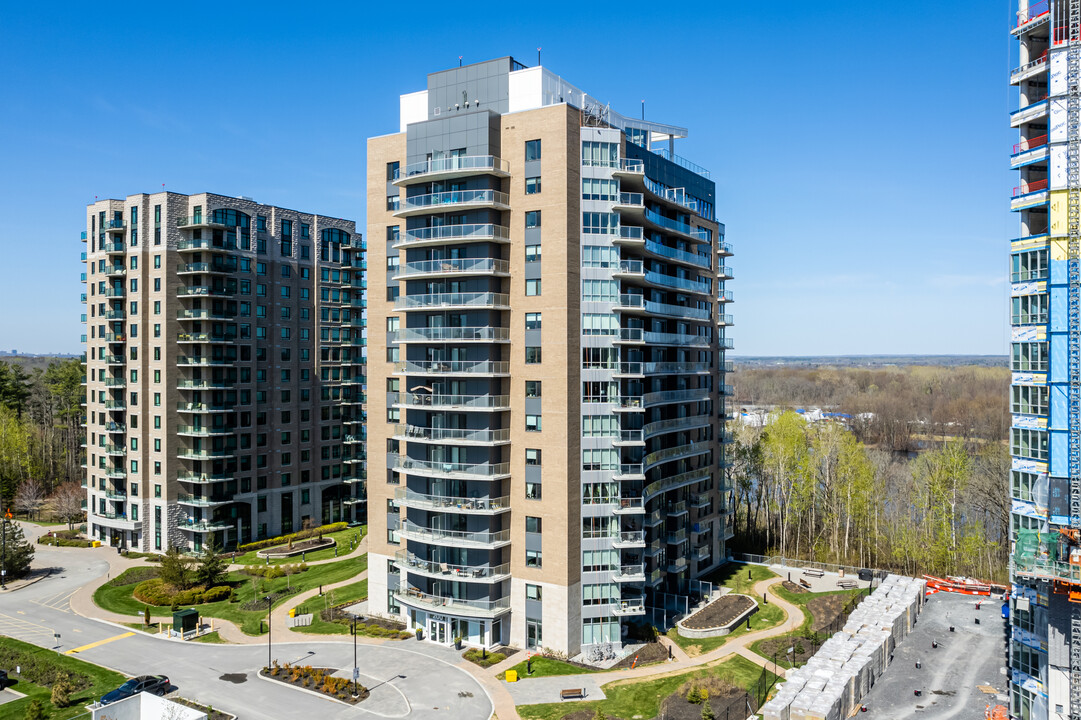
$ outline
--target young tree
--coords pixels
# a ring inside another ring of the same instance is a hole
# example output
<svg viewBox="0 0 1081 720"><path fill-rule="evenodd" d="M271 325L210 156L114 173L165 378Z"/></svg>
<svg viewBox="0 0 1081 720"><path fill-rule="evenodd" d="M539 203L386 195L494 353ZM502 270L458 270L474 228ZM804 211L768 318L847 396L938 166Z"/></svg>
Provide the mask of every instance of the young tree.
<svg viewBox="0 0 1081 720"><path fill-rule="evenodd" d="M39 480L31 478L23 481L16 490L14 504L16 510L27 513L28 517L33 518L39 513L45 502L46 496L43 484Z"/></svg>
<svg viewBox="0 0 1081 720"><path fill-rule="evenodd" d="M196 584L203 585L208 588L219 585L225 577L228 564L226 557L220 551L216 541L212 540L203 547L203 554L199 559L194 571Z"/></svg>
<svg viewBox="0 0 1081 720"><path fill-rule="evenodd" d="M60 485L52 497L53 510L56 516L68 523L69 529L73 529L75 523L82 520L85 512L82 505L86 500L86 492L77 482L67 482Z"/></svg>
<svg viewBox="0 0 1081 720"><path fill-rule="evenodd" d="M193 575L192 570L193 560L181 552L175 545L167 550L160 563L160 576L163 582L179 590L189 589L193 583Z"/></svg>
<svg viewBox="0 0 1081 720"><path fill-rule="evenodd" d="M29 571L34 554L34 547L25 538L24 532L18 523L0 519L0 537L5 550L2 570L6 570L6 580L21 578L26 575Z"/></svg>
<svg viewBox="0 0 1081 720"><path fill-rule="evenodd" d="M24 720L45 720L46 716L40 699L34 698L27 707L24 716Z"/></svg>

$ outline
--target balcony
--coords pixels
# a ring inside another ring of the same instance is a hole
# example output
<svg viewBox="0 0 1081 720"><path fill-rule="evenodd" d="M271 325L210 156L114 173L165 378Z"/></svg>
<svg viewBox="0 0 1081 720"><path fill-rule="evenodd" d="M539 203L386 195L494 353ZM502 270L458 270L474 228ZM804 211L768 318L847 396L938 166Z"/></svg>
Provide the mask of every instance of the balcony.
<svg viewBox="0 0 1081 720"><path fill-rule="evenodd" d="M392 593L397 601L410 607L416 607L444 614L491 618L504 614L510 610L510 603L509 598L503 598L496 600L466 600L439 596L427 594L410 587L407 591L396 591Z"/></svg>
<svg viewBox="0 0 1081 720"><path fill-rule="evenodd" d="M141 529L141 520L136 520L130 519L126 513L103 512L88 511L88 518L91 522L108 527L129 531Z"/></svg>
<svg viewBox="0 0 1081 720"><path fill-rule="evenodd" d="M509 563L494 566L488 565L478 566L458 565L417 558L414 554L404 550L395 552L395 563L400 569L409 573L437 579L443 579L457 581L477 581L490 583L510 579L510 567Z"/></svg>
<svg viewBox="0 0 1081 720"><path fill-rule="evenodd" d="M612 580L618 583L644 583L646 579L644 564L634 564L630 565L623 565L612 572Z"/></svg>
<svg viewBox="0 0 1081 720"><path fill-rule="evenodd" d="M395 430L394 438L411 442L436 443L442 444L449 443L464 445L481 445L504 444L510 442L509 429L471 429L433 428L399 424Z"/></svg>
<svg viewBox="0 0 1081 720"><path fill-rule="evenodd" d="M712 342L710 337L703 335L677 333L645 332L641 336L645 343L652 345L688 346L701 347L709 347Z"/></svg>
<svg viewBox="0 0 1081 720"><path fill-rule="evenodd" d="M619 435L613 438L613 445L618 447L623 446L627 446L644 445L645 440L641 429L627 429L619 431Z"/></svg>
<svg viewBox="0 0 1081 720"><path fill-rule="evenodd" d="M677 446L656 451L645 456L644 465L647 470L658 465L676 460L683 459L710 452L716 447L716 441L704 441Z"/></svg>
<svg viewBox="0 0 1081 720"><path fill-rule="evenodd" d="M127 493L123 491L111 490L106 490L104 493L105 498L111 501L127 501Z"/></svg>
<svg viewBox="0 0 1081 720"><path fill-rule="evenodd" d="M389 458L391 469L397 470L407 474L429 477L442 477L455 479L498 480L507 478L510 474L510 464L506 462L475 464L415 459L391 453Z"/></svg>
<svg viewBox="0 0 1081 720"><path fill-rule="evenodd" d="M1019 127L1022 125L1036 120L1047 115L1049 111L1049 100L1045 99L1034 102L1011 113L1010 117L1011 127Z"/></svg>
<svg viewBox="0 0 1081 720"><path fill-rule="evenodd" d="M125 290L122 285L120 286L115 286L110 288L106 288L102 296L109 298L121 298L125 297Z"/></svg>
<svg viewBox="0 0 1081 720"><path fill-rule="evenodd" d="M127 406L125 402L121 400L109 400L111 401L106 401L104 405L106 410L113 411L125 411Z"/></svg>
<svg viewBox="0 0 1081 720"><path fill-rule="evenodd" d="M212 215L202 216L204 215L194 215L187 217L181 217L177 219L176 227L182 229L207 228L219 228L224 229L228 227L225 223L211 221Z"/></svg>
<svg viewBox="0 0 1081 720"><path fill-rule="evenodd" d="M400 266L393 280L416 279L452 275L509 277L510 269L509 261L492 258L452 258L448 259L410 262Z"/></svg>
<svg viewBox="0 0 1081 720"><path fill-rule="evenodd" d="M233 262L209 262L187 263L178 265L177 271L178 275L207 273L210 274L229 274L237 271L237 264L234 260Z"/></svg>
<svg viewBox="0 0 1081 720"><path fill-rule="evenodd" d="M126 379L122 377L107 377L104 381L105 387L114 388L121 388L126 387Z"/></svg>
<svg viewBox="0 0 1081 720"><path fill-rule="evenodd" d="M419 493L407 488L398 487L395 491L395 499L402 506L435 511L475 514L493 515L510 510L509 497L461 497L445 495L436 495Z"/></svg>
<svg viewBox="0 0 1081 720"><path fill-rule="evenodd" d="M1041 56L1022 65L1012 71L1010 75L1010 85L1016 85L1023 81L1046 71L1048 67L1048 53L1045 51Z"/></svg>
<svg viewBox="0 0 1081 720"><path fill-rule="evenodd" d="M658 495L673 490L700 482L708 481L711 477L711 468L703 467L665 478L651 483L643 488L643 496L647 502Z"/></svg>
<svg viewBox="0 0 1081 720"><path fill-rule="evenodd" d="M644 179L644 160L636 159L621 158L618 167L613 168L613 176L622 180L641 181Z"/></svg>
<svg viewBox="0 0 1081 720"><path fill-rule="evenodd" d="M640 480L644 479L644 467L642 463L623 463L618 468L612 478L617 481L626 480Z"/></svg>
<svg viewBox="0 0 1081 720"><path fill-rule="evenodd" d="M110 333L105 333L104 338L105 341L111 343L122 343L126 342L126 336L124 333L108 332Z"/></svg>
<svg viewBox="0 0 1081 720"><path fill-rule="evenodd" d="M645 272L643 262L638 260L622 260L617 268L613 269L613 276L619 278L637 278L641 279L645 276Z"/></svg>
<svg viewBox="0 0 1081 720"><path fill-rule="evenodd" d="M121 219L114 219L103 222L101 230L108 234L119 233L123 233L126 227L125 222Z"/></svg>
<svg viewBox="0 0 1081 720"><path fill-rule="evenodd" d="M205 427L189 425L179 425L177 428L177 435L193 437L208 437L222 435L234 434L236 429L227 427Z"/></svg>
<svg viewBox="0 0 1081 720"><path fill-rule="evenodd" d="M653 271L649 271L645 273L645 282L657 286L670 289L674 289L707 295L711 294L711 287L710 283L674 276L668 275Z"/></svg>
<svg viewBox="0 0 1081 720"><path fill-rule="evenodd" d="M114 467L112 468L105 469L105 477L110 479L119 480L125 479L127 477L127 473L120 467Z"/></svg>
<svg viewBox="0 0 1081 720"><path fill-rule="evenodd" d="M1037 137L1024 139L1014 145L1011 157L1011 167L1015 168L1046 159L1048 155L1048 136L1045 134Z"/></svg>
<svg viewBox="0 0 1081 720"><path fill-rule="evenodd" d="M611 605L612 613L617 616L639 616L645 614L645 609L644 598L621 600L618 605Z"/></svg>
<svg viewBox="0 0 1081 720"><path fill-rule="evenodd" d="M613 538L613 547L618 548L644 548L646 544L644 530L638 530L634 531L623 531Z"/></svg>
<svg viewBox="0 0 1081 720"><path fill-rule="evenodd" d="M709 253L691 252L670 247L647 239L643 245L646 252L659 257L674 261L692 265L698 268L711 269L712 261Z"/></svg>
<svg viewBox="0 0 1081 720"><path fill-rule="evenodd" d="M100 446L102 449L104 454L110 456L126 456L127 450L125 446L113 444L105 444Z"/></svg>
<svg viewBox="0 0 1081 720"><path fill-rule="evenodd" d="M710 493L706 492L694 494L690 498L690 505L694 508L701 508L710 505L711 501Z"/></svg>
<svg viewBox="0 0 1081 720"><path fill-rule="evenodd" d="M220 252L228 252L235 251L236 247L234 243L226 241L217 241L217 244L210 238L205 238L195 239L178 239L177 246L178 251L193 251L204 250Z"/></svg>
<svg viewBox="0 0 1081 720"><path fill-rule="evenodd" d="M178 343L232 343L236 341L237 337L235 333L223 334L216 334L202 332L198 333L178 333L176 339Z"/></svg>
<svg viewBox="0 0 1081 720"><path fill-rule="evenodd" d="M1048 0L1037 0L1032 2L1023 10L1017 10L1017 24L1015 29L1011 33L1018 34L1030 31L1036 27L1045 24L1050 18Z"/></svg>
<svg viewBox="0 0 1081 720"><path fill-rule="evenodd" d="M507 376L510 372L510 363L503 361L486 361L427 361L415 362L411 361L397 362L394 368L394 374L405 375L465 375L488 376Z"/></svg>
<svg viewBox="0 0 1081 720"><path fill-rule="evenodd" d="M178 450L177 456L179 459L192 460L206 460L229 459L235 457L235 450L231 449L227 450L213 450L203 449L183 448Z"/></svg>
<svg viewBox="0 0 1081 720"><path fill-rule="evenodd" d="M665 511L668 516L673 517L689 514L688 506L686 501L678 501L667 504Z"/></svg>
<svg viewBox="0 0 1081 720"><path fill-rule="evenodd" d="M196 413L226 412L235 408L233 406L223 405L213 405L205 403L178 402L176 408L178 412Z"/></svg>
<svg viewBox="0 0 1081 720"><path fill-rule="evenodd" d="M126 317L126 312L123 310L111 310L104 313L101 317L107 320L124 320Z"/></svg>
<svg viewBox="0 0 1081 720"><path fill-rule="evenodd" d="M196 390L219 389L225 389L233 387L233 383L222 381L200 380L181 380L177 382L177 388L183 390Z"/></svg>
<svg viewBox="0 0 1081 720"><path fill-rule="evenodd" d="M458 225L447 225L410 229L405 231L393 248L398 249L411 247L478 242L487 242L508 243L510 239L509 229L504 226L492 224L462 224Z"/></svg>
<svg viewBox="0 0 1081 720"><path fill-rule="evenodd" d="M489 549L494 549L505 546L510 543L510 530L504 530L489 532L478 532L456 531L422 527L407 520L401 527L401 536L406 539L427 543L459 547L473 547Z"/></svg>
<svg viewBox="0 0 1081 720"><path fill-rule="evenodd" d="M105 355L102 359L106 365L126 365L126 358L122 355Z"/></svg>
<svg viewBox="0 0 1081 720"><path fill-rule="evenodd" d="M400 209L394 213L394 217L409 217L428 213L465 211L476 209L509 210L509 196L505 193L494 190L459 190L406 197L402 198Z"/></svg>
<svg viewBox="0 0 1081 720"><path fill-rule="evenodd" d="M182 530L199 533L207 533L225 530L234 529L235 525L225 520L188 520L178 522L177 527Z"/></svg>
<svg viewBox="0 0 1081 720"><path fill-rule="evenodd" d="M509 396L505 395L439 395L427 393L388 393L388 401L397 406L409 408L419 408L447 410L476 410L502 412L510 409Z"/></svg>
<svg viewBox="0 0 1081 720"><path fill-rule="evenodd" d="M196 507L212 507L232 503L233 498L225 496L209 496L186 494L179 494L177 497L177 504Z"/></svg>
<svg viewBox="0 0 1081 720"><path fill-rule="evenodd" d="M508 177L510 173L509 162L491 155L480 155L476 156L451 156L431 159L407 165L393 184L400 187L420 183L482 175L493 175L499 177Z"/></svg>
<svg viewBox="0 0 1081 720"><path fill-rule="evenodd" d="M619 505L613 512L618 515L632 515L645 513L643 499L639 496L626 496L618 498Z"/></svg>
<svg viewBox="0 0 1081 720"><path fill-rule="evenodd" d="M614 244L619 245L624 245L630 247L643 247L645 242L644 235L644 228L637 226L631 226L623 225L619 227L619 235L613 239Z"/></svg>
<svg viewBox="0 0 1081 720"><path fill-rule="evenodd" d="M126 275L127 268L121 265L115 265L106 268L104 271L105 277L122 277Z"/></svg>
<svg viewBox="0 0 1081 720"><path fill-rule="evenodd" d="M177 366L232 366L236 362L235 358L221 358L197 356L177 356Z"/></svg>
<svg viewBox="0 0 1081 720"><path fill-rule="evenodd" d="M645 209L644 198L643 193L635 193L621 192L613 206L613 210L629 215L639 218L643 217Z"/></svg>
<svg viewBox="0 0 1081 720"><path fill-rule="evenodd" d="M122 254L126 253L126 248L123 241L109 241L101 248L107 255L118 254Z"/></svg>
<svg viewBox="0 0 1081 720"><path fill-rule="evenodd" d="M187 471L182 471L177 473L177 479L183 482L199 484L208 484L218 482L224 482L235 479L233 475L219 475L212 473L198 473Z"/></svg>
<svg viewBox="0 0 1081 720"><path fill-rule="evenodd" d="M463 342L510 342L509 328L486 326L478 327L442 327L420 328L402 328L398 333L397 342L408 343Z"/></svg>
<svg viewBox="0 0 1081 720"><path fill-rule="evenodd" d="M505 310L509 309L509 295L504 293L482 292L471 292L469 293L442 293L411 295L400 296L395 302L395 310L468 309L482 309Z"/></svg>
<svg viewBox="0 0 1081 720"><path fill-rule="evenodd" d="M125 423L120 423L110 422L105 425L105 431L110 434L125 434L127 430L127 427Z"/></svg>
<svg viewBox="0 0 1081 720"><path fill-rule="evenodd" d="M707 388L695 388L693 389L662 391L647 393L641 396L642 400L644 406L655 406L664 404L697 402L709 400L711 391Z"/></svg>
<svg viewBox="0 0 1081 720"><path fill-rule="evenodd" d="M224 287L202 286L182 286L177 289L177 297L220 297L227 298L235 295L235 291Z"/></svg>

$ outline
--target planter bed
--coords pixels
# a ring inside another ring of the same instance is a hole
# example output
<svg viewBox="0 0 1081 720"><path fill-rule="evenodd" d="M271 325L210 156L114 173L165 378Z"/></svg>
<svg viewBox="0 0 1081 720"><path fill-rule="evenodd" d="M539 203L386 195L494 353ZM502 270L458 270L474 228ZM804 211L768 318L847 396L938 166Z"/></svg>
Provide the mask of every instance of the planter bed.
<svg viewBox="0 0 1081 720"><path fill-rule="evenodd" d="M728 634L742 621L758 610L758 604L756 600L746 595L729 593L711 602L701 609L677 623L678 633L684 637L697 638L715 637Z"/></svg>
<svg viewBox="0 0 1081 720"><path fill-rule="evenodd" d="M291 557L335 546L335 540L325 538L323 539L313 539L295 542L291 548L286 545L260 550L256 553L258 557L267 558L276 558Z"/></svg>
<svg viewBox="0 0 1081 720"><path fill-rule="evenodd" d="M361 702L370 695L370 691L362 685L358 684L359 694L356 698L352 695L353 681L342 678L331 677L338 670L334 668L322 668L306 666L302 667L291 667L287 665L278 667L264 668L260 673L263 677L302 689L317 693L346 704L355 705ZM337 689L333 690L326 683L327 677ZM320 677L321 681L317 683L315 677Z"/></svg>
<svg viewBox="0 0 1081 720"><path fill-rule="evenodd" d="M668 647L657 641L648 642L638 650L631 653L609 669L630 669L634 664L634 667L640 667L644 665L657 663L668 660ZM637 663L634 662L637 656Z"/></svg>

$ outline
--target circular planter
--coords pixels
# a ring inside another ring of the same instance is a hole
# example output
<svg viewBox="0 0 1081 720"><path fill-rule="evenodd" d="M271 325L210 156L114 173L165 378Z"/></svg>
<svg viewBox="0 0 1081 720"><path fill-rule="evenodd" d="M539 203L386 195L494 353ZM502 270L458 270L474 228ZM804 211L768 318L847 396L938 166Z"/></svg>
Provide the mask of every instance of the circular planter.
<svg viewBox="0 0 1081 720"><path fill-rule="evenodd" d="M758 610L758 603L756 599L746 595L729 593L711 602L691 615L677 622L677 631L680 636L688 638L706 638L727 635L741 623ZM743 600L738 603L742 606L735 609L735 615L722 625L704 628L695 628L687 627L686 623L693 621L696 617L708 612L711 613L716 611L718 607L730 604L737 598Z"/></svg>
<svg viewBox="0 0 1081 720"><path fill-rule="evenodd" d="M257 556L263 558L280 558L297 556L306 553L332 547L337 543L332 539L324 539L322 543L317 543L304 545L296 544L291 549L286 545L279 546L257 551Z"/></svg>

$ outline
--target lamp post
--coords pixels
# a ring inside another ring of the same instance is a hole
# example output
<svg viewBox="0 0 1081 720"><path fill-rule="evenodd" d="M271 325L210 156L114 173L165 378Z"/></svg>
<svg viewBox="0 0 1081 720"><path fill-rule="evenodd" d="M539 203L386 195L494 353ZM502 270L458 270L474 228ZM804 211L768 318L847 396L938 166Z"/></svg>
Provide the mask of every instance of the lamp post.
<svg viewBox="0 0 1081 720"><path fill-rule="evenodd" d="M7 569L6 562L6 538L8 531L9 521L12 515L9 508L5 513L3 518L0 522L0 536L2 536L2 550L0 550L0 589L6 589L6 573Z"/></svg>
<svg viewBox="0 0 1081 720"><path fill-rule="evenodd" d="M354 659L353 672L352 672L354 688L353 689L353 695L355 698L358 694L357 682L359 673L357 659L357 628L358 616L355 614L352 615L352 631L353 639Z"/></svg>
<svg viewBox="0 0 1081 720"><path fill-rule="evenodd" d="M268 604L268 617L267 621L268 627L268 671L272 664L272 614L272 596L268 595L264 598Z"/></svg>

